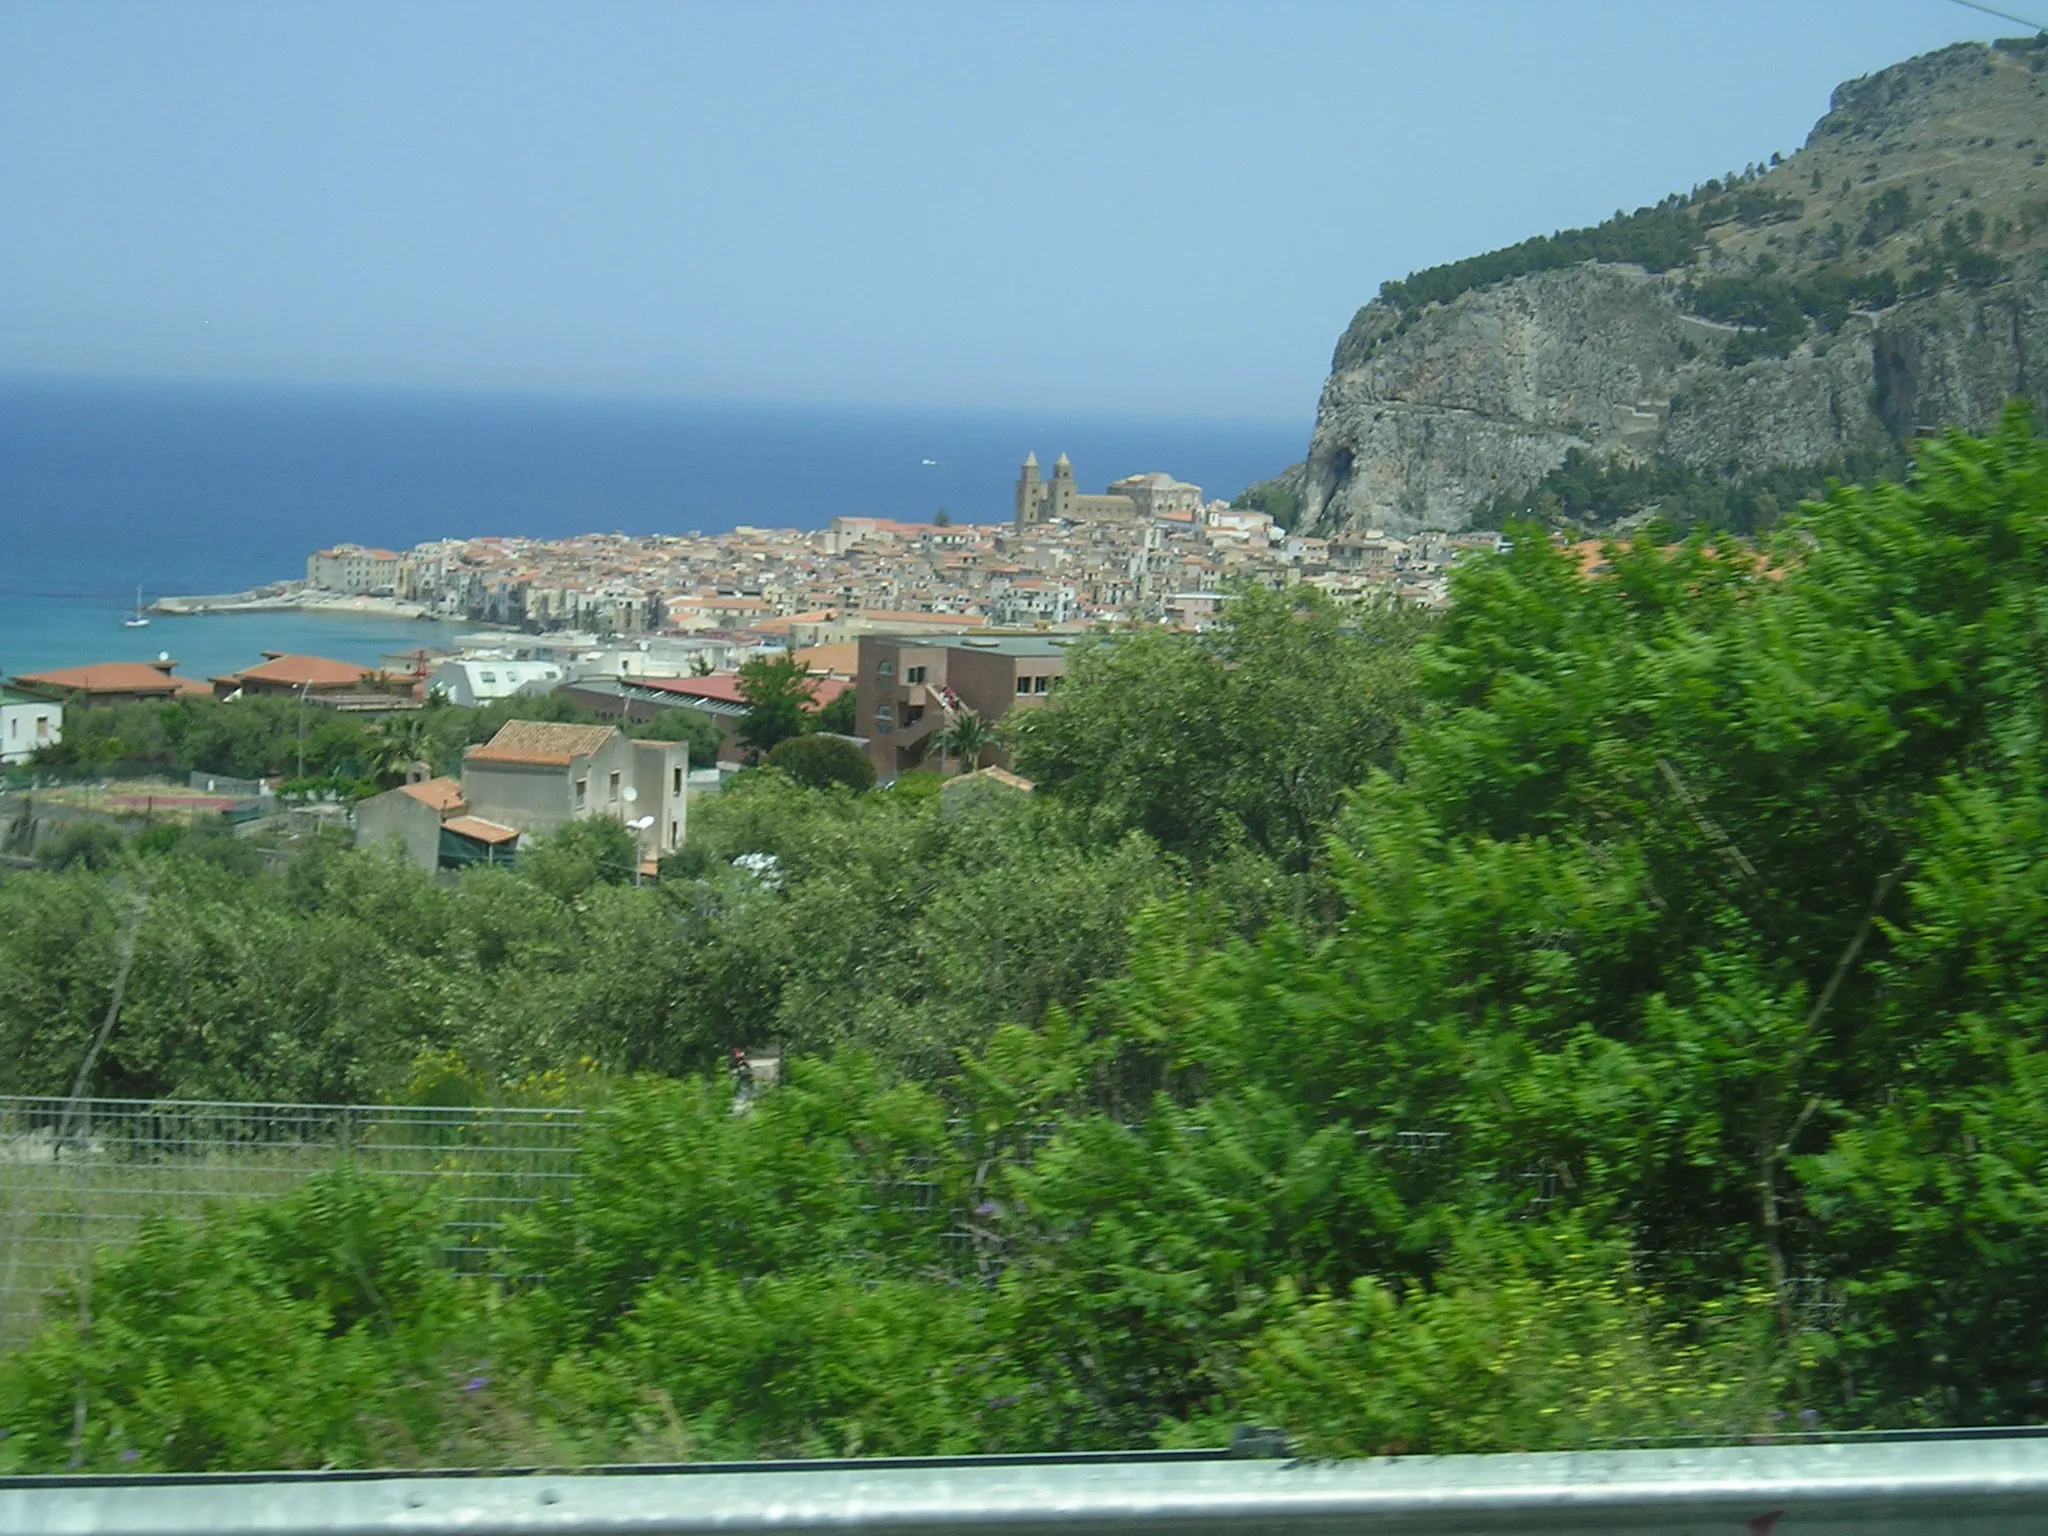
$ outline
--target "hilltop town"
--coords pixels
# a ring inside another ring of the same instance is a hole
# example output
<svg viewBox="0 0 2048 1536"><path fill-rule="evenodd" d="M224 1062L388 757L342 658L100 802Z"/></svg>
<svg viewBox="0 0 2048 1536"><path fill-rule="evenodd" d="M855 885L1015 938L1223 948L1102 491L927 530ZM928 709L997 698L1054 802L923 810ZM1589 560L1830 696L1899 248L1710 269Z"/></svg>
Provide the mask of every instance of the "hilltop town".
<svg viewBox="0 0 2048 1536"><path fill-rule="evenodd" d="M1448 567L1464 548L1493 548L1496 534L1430 534L1399 538L1371 528L1327 538L1290 534L1262 512L1203 497L1201 488L1159 472L1129 476L1096 495L1078 491L1073 467L1063 454L1045 477L1033 455L1019 472L1012 520L1001 524L911 523L875 516L840 516L815 531L740 526L728 533L693 535L594 534L550 540L490 536L428 542L402 552L342 544L310 555L302 588L278 587L274 599L302 604L381 600L397 611L533 633L572 631L601 635L703 634L856 622L871 630L899 617L926 624L936 615L1003 628L1067 629L1146 621L1199 629L1213 616L1222 587L1242 579L1275 586L1304 582L1343 597L1382 595L1431 606L1444 602Z"/></svg>

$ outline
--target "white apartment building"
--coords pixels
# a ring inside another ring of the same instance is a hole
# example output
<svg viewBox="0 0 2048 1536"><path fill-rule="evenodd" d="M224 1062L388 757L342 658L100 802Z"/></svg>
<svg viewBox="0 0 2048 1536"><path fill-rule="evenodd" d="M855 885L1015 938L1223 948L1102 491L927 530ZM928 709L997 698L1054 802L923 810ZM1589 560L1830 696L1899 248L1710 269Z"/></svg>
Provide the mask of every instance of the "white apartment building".
<svg viewBox="0 0 2048 1536"><path fill-rule="evenodd" d="M61 742L63 709L59 703L0 687L0 765L25 763L41 748Z"/></svg>
<svg viewBox="0 0 2048 1536"><path fill-rule="evenodd" d="M434 668L431 689L457 705L471 707L519 694L542 694L550 692L565 678L564 668L552 662L475 656L447 659Z"/></svg>

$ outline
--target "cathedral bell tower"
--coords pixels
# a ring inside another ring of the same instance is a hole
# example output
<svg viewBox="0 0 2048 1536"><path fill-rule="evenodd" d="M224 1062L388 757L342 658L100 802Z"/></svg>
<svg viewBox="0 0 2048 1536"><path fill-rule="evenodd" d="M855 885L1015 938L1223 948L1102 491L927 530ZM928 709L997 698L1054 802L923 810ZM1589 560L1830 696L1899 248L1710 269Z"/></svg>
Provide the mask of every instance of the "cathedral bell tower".
<svg viewBox="0 0 2048 1536"><path fill-rule="evenodd" d="M1064 520L1072 518L1075 484L1073 468L1066 454L1061 453L1055 462L1047 500L1047 515L1051 518Z"/></svg>
<svg viewBox="0 0 2048 1536"><path fill-rule="evenodd" d="M1041 483L1039 466L1034 451L1027 453L1016 488L1015 523L1017 530L1022 531L1038 520L1040 511Z"/></svg>

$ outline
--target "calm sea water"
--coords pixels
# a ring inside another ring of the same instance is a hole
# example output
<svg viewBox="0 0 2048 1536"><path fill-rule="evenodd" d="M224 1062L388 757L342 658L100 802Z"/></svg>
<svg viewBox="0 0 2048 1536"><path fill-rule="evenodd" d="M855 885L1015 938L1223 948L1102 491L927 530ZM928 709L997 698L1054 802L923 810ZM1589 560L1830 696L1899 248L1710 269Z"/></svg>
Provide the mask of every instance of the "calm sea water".
<svg viewBox="0 0 2048 1536"><path fill-rule="evenodd" d="M1068 452L1084 489L1139 470L1164 469L1226 497L1301 456L1308 423L1290 424L423 392L0 379L0 674L171 652L189 676L249 666L265 650L303 651L360 661L451 633L446 626L295 614L159 618L146 630L120 627L136 596L221 592L302 574L308 550L346 540L398 548L438 537L721 531L739 524L815 529L841 513L925 519L942 507L958 522L1005 519L1018 464L1029 449L1045 463Z"/></svg>

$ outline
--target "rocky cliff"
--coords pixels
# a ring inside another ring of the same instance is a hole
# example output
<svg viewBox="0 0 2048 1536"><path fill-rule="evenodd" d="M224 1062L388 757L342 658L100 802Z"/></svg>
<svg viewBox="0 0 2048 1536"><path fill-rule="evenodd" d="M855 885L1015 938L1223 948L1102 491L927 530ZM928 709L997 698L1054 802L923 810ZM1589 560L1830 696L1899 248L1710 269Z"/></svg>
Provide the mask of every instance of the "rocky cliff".
<svg viewBox="0 0 2048 1536"><path fill-rule="evenodd" d="M1339 340L1299 483L1305 530L1456 528L1499 499L1526 495L1576 447L1598 461L1664 460L1729 478L1772 466L1809 467L1897 444L1948 424L1983 425L2048 369L2048 71L2048 47L1954 47L1844 86L1800 152L1590 231L1572 232L1389 283ZM1600 259L1642 249L1641 261Z"/></svg>

